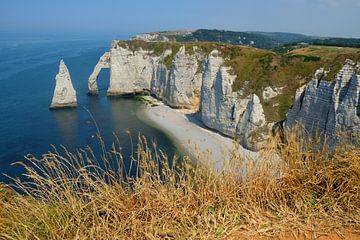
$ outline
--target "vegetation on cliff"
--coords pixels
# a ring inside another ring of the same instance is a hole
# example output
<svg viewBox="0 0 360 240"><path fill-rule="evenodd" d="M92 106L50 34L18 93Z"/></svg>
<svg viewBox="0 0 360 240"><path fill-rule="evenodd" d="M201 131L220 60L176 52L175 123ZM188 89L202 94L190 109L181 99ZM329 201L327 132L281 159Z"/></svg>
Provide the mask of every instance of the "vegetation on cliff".
<svg viewBox="0 0 360 240"><path fill-rule="evenodd" d="M360 61L360 48L350 48L327 46L314 46L292 45L285 49L275 52L261 49L214 42L189 42L185 43L173 42L146 42L137 40L133 41L116 41L119 46L126 47L134 51L141 49L150 51L154 55L159 56L167 49L172 49L172 54L166 57L164 62L169 70L175 55L182 45L185 45L187 54L192 54L196 51L206 57L212 50L216 49L220 51L221 55L225 60L225 64L231 67L231 73L237 76L233 86L233 91L243 90L244 96L255 93L259 96L265 111L266 118L268 122L277 122L283 120L294 101L294 97L297 89L308 82L313 76L316 70L322 67L329 71L328 76L322 80L334 81L336 75L343 65L346 59L351 59L354 61ZM273 88L281 89L281 94L267 101L263 99L262 94L264 89L269 86ZM200 63L200 70L204 69Z"/></svg>
<svg viewBox="0 0 360 240"><path fill-rule="evenodd" d="M272 49L280 45L292 43L305 41L310 38L302 34L284 33L277 33L255 32L242 32L232 31L218 30L200 29L184 36L176 36L175 40L179 42L220 42L229 44L240 45L245 45L265 49Z"/></svg>
<svg viewBox="0 0 360 240"><path fill-rule="evenodd" d="M140 137L138 146L130 164L122 158L121 147L114 144L109 151L104 150L101 160L97 160L90 148L73 153L66 151L62 154L55 150L44 155L39 159L29 155L27 163L21 163L25 168L27 181L15 180L14 191L8 186L0 186L0 238L5 239L210 239L237 239L247 237L257 239L261 236L272 236L279 237L287 235L284 239L295 238L301 234L312 236L334 232L341 232L345 229L360 231L360 149L343 143L330 157L328 149L315 148L317 142L309 142L310 149L306 150L304 143L293 136L288 138L286 144L274 139L263 152L259 160L255 162L239 157L235 152L220 172L213 171L210 163L200 157L196 161L200 164L194 165L187 159L169 161L165 153L151 149L144 138Z"/></svg>
<svg viewBox="0 0 360 240"><path fill-rule="evenodd" d="M168 31L148 33L147 35L153 35L155 41L164 41L165 38L170 41L183 42L216 42L237 45L241 45L254 47L263 49L272 50L280 48L287 45L303 43L302 44L320 45L346 47L353 47L360 48L360 38L337 38L325 37L309 36L301 34L281 32L269 32L247 31L233 31L213 29L199 29L194 31Z"/></svg>
<svg viewBox="0 0 360 240"><path fill-rule="evenodd" d="M268 122L276 122L285 118L288 111L293 103L296 90L300 87L308 82L313 76L316 70L322 67L330 73L323 80L334 81L337 74L347 59L351 59L354 61L360 61L360 49L354 48L329 47L321 46L308 46L294 49L285 53L278 53L251 48L235 47L231 47L231 54L225 54L225 56L229 56L226 62L232 69L232 73L237 76L236 80L233 85L233 91L244 89L247 94L256 93L261 99ZM281 89L282 93L266 103L262 97L262 92L266 86Z"/></svg>

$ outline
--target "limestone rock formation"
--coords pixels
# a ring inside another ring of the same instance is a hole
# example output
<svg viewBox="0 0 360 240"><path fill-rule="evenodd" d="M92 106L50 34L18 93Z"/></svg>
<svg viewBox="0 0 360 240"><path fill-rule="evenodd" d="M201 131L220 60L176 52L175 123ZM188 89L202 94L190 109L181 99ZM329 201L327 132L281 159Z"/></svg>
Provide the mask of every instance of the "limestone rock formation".
<svg viewBox="0 0 360 240"><path fill-rule="evenodd" d="M165 50L163 54L161 55L158 63L154 70L154 74L150 84L152 94L156 95L159 99L166 100L167 96L169 96L169 92L168 79L170 72L167 68L164 62L166 57L170 56L172 54L172 50L168 49L169 50Z"/></svg>
<svg viewBox="0 0 360 240"><path fill-rule="evenodd" d="M105 52L100 58L93 71L88 80L88 93L91 95L96 95L98 94L98 90L97 79L99 74L101 70L106 68L110 68L110 52Z"/></svg>
<svg viewBox="0 0 360 240"><path fill-rule="evenodd" d="M254 150L258 150L263 147L265 141L269 136L269 132L270 128L269 124L267 124L262 105L261 105L259 97L255 94L252 94L248 103L245 111L238 125L237 130L237 135L239 140L241 144L249 149Z"/></svg>
<svg viewBox="0 0 360 240"><path fill-rule="evenodd" d="M240 115L245 109L249 99L242 99L239 93L232 92L232 84L236 76L231 75L227 72L227 68L223 66L224 61L217 50L215 50L210 53L208 60L206 61L201 92L201 117L204 124L209 127L230 136L235 136L236 129L236 125L239 120Z"/></svg>
<svg viewBox="0 0 360 240"><path fill-rule="evenodd" d="M262 96L265 102L266 100L266 102L272 99L273 98L274 98L280 94L281 94L281 89L275 88L273 89L272 87L268 86L269 87L265 87L264 92L263 90Z"/></svg>
<svg viewBox="0 0 360 240"><path fill-rule="evenodd" d="M254 150L258 150L262 144L265 135L269 132L261 104L259 98L254 94L251 96L243 96L242 91L232 92L232 84L236 76L229 74L229 68L223 65L224 61L217 50L211 52L206 65L203 78L201 100L201 115L203 123L207 126L229 136L238 138L244 147ZM254 140L249 140L250 136ZM255 139L255 132L257 134Z"/></svg>
<svg viewBox="0 0 360 240"><path fill-rule="evenodd" d="M246 95L241 91L233 91L232 86L236 76L229 73L230 67L226 67L219 51L215 50L205 57L195 46L188 54L184 45L174 54L170 48L157 56L153 51L139 48L135 50L113 41L110 53L110 65L111 69L109 95L120 95L141 92L145 90L149 91L171 107L179 108L200 109L203 123L208 127L218 131L228 136L238 138L244 147L254 150L258 150L268 135L270 126L266 121L263 109L259 99L256 95ZM164 63L169 56L174 56L170 66ZM271 90L280 95L280 89ZM269 98L274 97L273 93Z"/></svg>
<svg viewBox="0 0 360 240"><path fill-rule="evenodd" d="M50 109L69 107L76 107L77 105L76 92L74 88L73 87L70 75L68 69L63 60L60 61L60 62L58 75L57 73L56 78L56 84L55 88L54 93L50 107Z"/></svg>
<svg viewBox="0 0 360 240"><path fill-rule="evenodd" d="M152 79L157 65L159 61L160 57L153 56L151 51L143 50L133 51L127 48L123 48L117 45L115 40L110 51L111 56L110 67L111 67L110 78L110 85L108 91L108 95L117 95L128 94L136 92L141 92L145 90L149 90L151 86Z"/></svg>
<svg viewBox="0 0 360 240"><path fill-rule="evenodd" d="M170 72L170 76L168 80L168 94L165 99L167 104L173 107L198 108L199 104L199 100L202 78L202 72L198 70L200 64L202 64L200 60L201 56L186 54L185 47L186 46L182 46L176 55L171 66Z"/></svg>
<svg viewBox="0 0 360 240"><path fill-rule="evenodd" d="M289 111L285 125L290 128L298 124L303 125L308 133L313 134L317 132L323 136L328 136L331 146L334 134L338 131L349 131L355 134L360 133L360 76L358 75L359 65L348 59L345 64L336 77L335 82L329 82L319 79L318 74L315 74L314 79L310 81L300 95L297 95L293 108Z"/></svg>
<svg viewBox="0 0 360 240"><path fill-rule="evenodd" d="M176 37L185 37L192 34L195 31L189 30L176 30L176 31L156 32L147 33L143 33L139 34L134 37L131 38L131 40L139 40L147 42L163 42L176 41Z"/></svg>
<svg viewBox="0 0 360 240"><path fill-rule="evenodd" d="M322 79L326 78L329 72L330 71L327 71L323 68L321 68L317 70L316 71L314 75L314 78L318 80L322 80Z"/></svg>
<svg viewBox="0 0 360 240"><path fill-rule="evenodd" d="M117 45L115 40L112 45L110 65L111 69L110 78L110 86L108 90L108 95L122 95L139 92L147 90L172 107L179 108L199 108L199 102L202 77L202 72L198 70L203 59L202 54L187 54L184 45L176 53L169 70L165 63L165 58L172 54L172 49L165 50L159 57L151 51L141 49L134 51Z"/></svg>
<svg viewBox="0 0 360 240"><path fill-rule="evenodd" d="M133 39L136 40L140 40L148 42L160 41L167 42L171 40L168 37L159 35L160 34L152 33L142 33L144 34L139 34L134 37Z"/></svg>
<svg viewBox="0 0 360 240"><path fill-rule="evenodd" d="M292 127L299 123L303 124L307 132L312 133L317 129L327 135L332 136L336 130L349 130L355 133L360 131L359 69L360 65L348 60L338 75L335 82L331 83L324 81L328 73L324 68L317 70L314 75L312 80L302 87L296 92L294 105L288 114L284 124L268 122L265 116L269 117L269 110L279 103L279 96L287 89L280 86L264 86L249 93L248 84L251 79L245 81L240 90L233 91L233 84L237 77L226 63L227 59L217 50L210 51L206 47L201 51L192 45L185 45L193 49L187 49L169 44L167 48L162 48L155 44L150 46L142 43L129 46L127 42L113 41L110 52L102 56L89 79L89 92L97 93L96 79L101 68L110 67L110 85L108 91L108 95L121 95L147 91L172 107L178 108L199 109L203 123L208 127L231 137L237 138L244 147L253 150L259 150L270 135L270 130L274 125Z"/></svg>

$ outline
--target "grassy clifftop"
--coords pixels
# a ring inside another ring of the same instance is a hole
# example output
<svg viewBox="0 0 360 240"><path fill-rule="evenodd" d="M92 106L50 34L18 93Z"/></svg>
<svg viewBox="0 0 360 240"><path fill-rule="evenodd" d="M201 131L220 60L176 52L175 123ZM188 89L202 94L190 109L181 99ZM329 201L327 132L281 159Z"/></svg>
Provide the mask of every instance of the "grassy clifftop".
<svg viewBox="0 0 360 240"><path fill-rule="evenodd" d="M285 118L286 113L293 103L296 89L305 84L310 80L317 69L324 67L329 73L324 80L333 81L347 58L356 61L360 61L360 48L350 48L319 46L309 46L307 47L295 49L285 53L266 52L255 49L243 48L240 47L232 49L232 53L227 60L227 64L232 67L233 71L237 78L233 86L233 90L245 89L248 94L255 92L260 97L265 109L265 113L268 121L278 121ZM262 92L266 86L270 86L274 88L282 88L282 93L266 104L262 98Z"/></svg>
<svg viewBox="0 0 360 240"><path fill-rule="evenodd" d="M170 42L145 42L137 40L135 41L119 41L115 42L120 46L136 50L142 49L152 51L154 55L160 55L167 49L172 49L172 54L165 59L165 63L169 69L176 53L182 45L185 45L187 54L194 54L194 45L205 57L214 49L218 49L225 60L226 65L231 67L231 73L237 76L233 86L234 91L242 89L246 95L252 93L256 93L260 98L264 107L266 117L269 122L276 122L285 118L286 114L294 101L294 96L297 89L308 82L312 77L316 70L323 67L330 72L324 80L333 81L347 58L360 62L360 48L350 48L326 46L319 46L293 47L287 51L277 52L260 49L221 43L207 42L190 42L186 43ZM262 93L266 86L282 89L281 94L266 103L262 97Z"/></svg>

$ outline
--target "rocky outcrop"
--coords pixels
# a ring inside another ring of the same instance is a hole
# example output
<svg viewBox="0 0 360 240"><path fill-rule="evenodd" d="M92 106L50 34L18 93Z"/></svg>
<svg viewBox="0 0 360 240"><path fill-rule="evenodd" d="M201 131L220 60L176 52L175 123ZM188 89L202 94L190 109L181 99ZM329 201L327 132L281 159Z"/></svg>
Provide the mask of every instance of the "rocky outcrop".
<svg viewBox="0 0 360 240"><path fill-rule="evenodd" d="M214 50L207 54L207 46L200 50L192 44L187 44L193 49L187 49L183 46L169 44L163 45L154 44L148 45L136 42L130 47L128 42L113 41L110 53L106 53L100 60L89 80L89 90L97 91L96 79L101 68L110 66L110 85L108 91L108 95L119 95L130 94L147 91L172 107L177 108L199 109L203 123L208 127L228 136L237 138L244 147L253 150L259 150L270 135L270 130L275 124L282 129L285 126L290 128L299 123L304 125L306 132L313 133L317 130L331 137L338 130L349 130L354 133L359 132L360 121L359 92L359 66L348 60L338 75L335 82L331 83L324 81L328 73L324 68L318 69L309 83L298 89L295 95L295 102L284 123L273 123L268 121L271 117L271 108L280 105L279 95L284 94L293 95L286 86L262 86L252 92L248 90L249 80L245 81L241 89L233 92L233 84L237 77L227 64L227 59L218 50ZM162 48L166 45L170 48ZM263 107L266 107L266 115Z"/></svg>
<svg viewBox="0 0 360 240"><path fill-rule="evenodd" d="M91 95L97 95L98 93L98 87L97 82L98 76L101 70L106 68L110 68L110 52L105 52L100 58L93 71L88 80L88 93Z"/></svg>
<svg viewBox="0 0 360 240"><path fill-rule="evenodd" d="M117 45L116 41L113 41L110 53L111 54L110 65L111 69L110 76L110 85L108 91L108 95L121 95L139 92L150 89L155 70L159 62L160 57L156 56L152 56L154 52L140 49L136 51L131 50Z"/></svg>
<svg viewBox="0 0 360 240"><path fill-rule="evenodd" d="M170 50L165 50L165 52L161 55L158 63L154 70L153 76L150 85L150 89L152 94L156 95L159 99L166 100L167 96L169 96L169 90L168 81L169 71L166 66L164 62L166 57L170 56L173 52L169 49Z"/></svg>
<svg viewBox="0 0 360 240"><path fill-rule="evenodd" d="M212 51L207 59L195 48L191 49L192 54L188 54L184 46L180 47L173 59L169 70L165 63L165 59L173 54L170 49L165 51L158 57L151 51L140 49L135 51L119 46L114 41L110 59L111 73L110 87L108 91L110 95L120 95L139 92L148 90L162 100L171 107L197 109L201 106L201 116L205 125L226 135L238 138L244 146L254 150L258 150L268 131L262 107L259 99L256 95L246 96L241 91L233 92L232 85L236 77L229 73L230 68L224 65L224 60L217 50Z"/></svg>
<svg viewBox="0 0 360 240"><path fill-rule="evenodd" d="M156 33L142 33L144 34L139 34L132 38L134 40L139 40L149 42L160 41L167 42L171 40L168 37L160 35Z"/></svg>
<svg viewBox="0 0 360 240"><path fill-rule="evenodd" d="M185 37L192 34L194 32L190 30L178 30L176 31L157 32L147 33L143 33L139 34L132 38L130 39L133 40L138 40L148 42L163 42L176 41L176 38L179 37Z"/></svg>
<svg viewBox="0 0 360 240"><path fill-rule="evenodd" d="M339 130L341 131L345 130L354 133L360 133L360 75L357 74L360 68L359 64L360 63L356 64L348 59L347 63L340 72L337 77L333 93L332 100L334 106L331 110L331 114L335 115L334 119L330 119L329 124L334 127L335 131ZM334 120L334 122L330 121Z"/></svg>
<svg viewBox="0 0 360 240"><path fill-rule="evenodd" d="M198 70L203 58L200 54L187 54L184 45L176 53L169 70L165 63L165 59L173 53L171 49L166 50L159 56L155 55L153 51L140 49L135 51L117 45L116 41L114 41L111 49L110 68L111 66L110 81L110 86L108 90L108 95L122 95L139 92L148 91L155 95L169 105L176 108L197 108L199 105L199 101L202 77L202 72Z"/></svg>
<svg viewBox="0 0 360 240"><path fill-rule="evenodd" d="M236 77L228 73L226 68L223 65L224 61L217 50L211 52L205 65L201 94L201 117L204 124L210 128L215 129L227 135L235 136L236 128L236 124L239 120L238 116L239 116L241 112L245 110L248 100L246 99L240 104L241 98L238 93L232 93L232 84Z"/></svg>
<svg viewBox="0 0 360 240"><path fill-rule="evenodd" d="M328 137L328 141L330 141L330 145L334 145L332 141L337 139L332 136L341 131L349 131L355 135L360 133L360 82L358 73L359 69L359 65L348 59L345 64L336 77L335 82L325 82L320 76L325 71L321 69L315 73L314 79L309 82L304 90L299 90L293 107L289 112L284 126L291 128L297 124L301 124L309 134L313 134L317 133L324 137Z"/></svg>
<svg viewBox="0 0 360 240"><path fill-rule="evenodd" d="M178 52L175 56L170 69L170 75L168 81L168 91L165 100L168 105L179 108L179 107L190 108L198 108L199 104L200 93L202 81L202 73L199 69L201 63L202 64L200 55L192 54L186 54L185 46L182 46Z"/></svg>
<svg viewBox="0 0 360 240"><path fill-rule="evenodd" d="M282 89L276 88L273 89L272 87L268 86L269 87L265 87L264 92L263 90L262 96L265 102L267 102L271 100L273 98L274 98L280 94Z"/></svg>
<svg viewBox="0 0 360 240"><path fill-rule="evenodd" d="M265 118L264 111L259 98L256 94L252 94L248 103L245 111L242 116L237 128L237 136L240 141L241 145L253 150L258 150L263 147L265 141L269 136L270 129L271 125L267 123Z"/></svg>
<svg viewBox="0 0 360 240"><path fill-rule="evenodd" d="M76 92L74 88L73 87L70 75L68 69L63 60L61 60L59 66L59 71L57 75L56 76L56 84L52 100L50 107L50 109L69 107L76 107L77 105Z"/></svg>
<svg viewBox="0 0 360 240"><path fill-rule="evenodd" d="M202 82L201 103L201 115L203 123L207 126L229 136L238 138L244 147L255 150L259 149L264 139L262 134L258 133L257 142L250 140L250 136L254 137L256 132L261 128L261 131L265 133L264 136L268 133L268 131L262 106L258 97L254 94L251 96L243 96L242 91L233 92L232 87L233 82L237 76L229 74L229 68L224 66L224 61L217 50L213 50L210 54L206 64Z"/></svg>

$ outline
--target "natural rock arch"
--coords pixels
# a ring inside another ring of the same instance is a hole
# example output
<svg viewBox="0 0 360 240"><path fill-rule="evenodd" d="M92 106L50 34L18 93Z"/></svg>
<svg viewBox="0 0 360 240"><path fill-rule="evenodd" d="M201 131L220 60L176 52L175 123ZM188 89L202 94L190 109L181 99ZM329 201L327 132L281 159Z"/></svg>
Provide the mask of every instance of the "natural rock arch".
<svg viewBox="0 0 360 240"><path fill-rule="evenodd" d="M88 93L91 95L97 95L99 92L97 82L98 76L101 70L104 69L109 69L110 67L110 52L105 52L100 58L93 71L88 80Z"/></svg>

